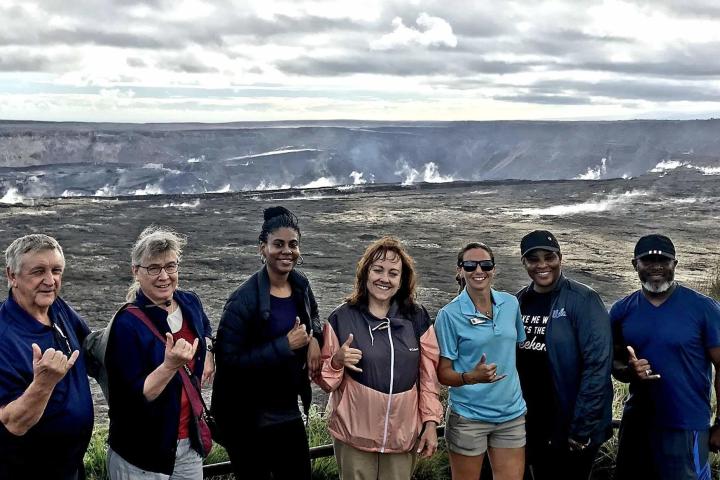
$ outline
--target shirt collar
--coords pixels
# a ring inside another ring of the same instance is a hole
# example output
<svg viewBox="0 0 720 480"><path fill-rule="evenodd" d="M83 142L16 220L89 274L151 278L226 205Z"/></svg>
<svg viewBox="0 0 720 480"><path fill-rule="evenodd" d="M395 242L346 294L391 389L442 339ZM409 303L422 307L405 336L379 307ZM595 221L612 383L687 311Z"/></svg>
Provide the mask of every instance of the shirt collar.
<svg viewBox="0 0 720 480"><path fill-rule="evenodd" d="M459 297L460 310L463 315L471 316L475 316L479 313L476 308L474 304L467 291L467 287L464 288ZM492 302L494 306L499 306L505 302L505 300L498 292L491 288L491 296Z"/></svg>

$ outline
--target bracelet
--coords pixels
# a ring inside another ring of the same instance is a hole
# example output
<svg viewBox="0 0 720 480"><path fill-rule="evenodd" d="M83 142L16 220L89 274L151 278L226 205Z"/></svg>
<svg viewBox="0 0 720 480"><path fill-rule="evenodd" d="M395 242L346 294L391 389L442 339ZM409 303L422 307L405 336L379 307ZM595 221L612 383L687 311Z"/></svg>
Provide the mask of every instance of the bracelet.
<svg viewBox="0 0 720 480"><path fill-rule="evenodd" d="M467 383L464 376L466 372L462 372L461 375L462 383L463 385L467 385Z"/></svg>

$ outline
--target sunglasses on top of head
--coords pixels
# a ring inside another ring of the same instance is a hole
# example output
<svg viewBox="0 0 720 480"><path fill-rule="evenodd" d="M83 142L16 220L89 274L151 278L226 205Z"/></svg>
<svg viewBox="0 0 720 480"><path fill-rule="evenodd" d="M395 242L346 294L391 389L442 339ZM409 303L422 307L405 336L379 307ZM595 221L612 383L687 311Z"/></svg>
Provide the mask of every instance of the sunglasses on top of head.
<svg viewBox="0 0 720 480"><path fill-rule="evenodd" d="M467 272L472 272L476 270L479 265L483 272L488 272L494 269L495 263L491 260L480 260L482 261L464 260L466 261L459 262L458 266L463 268Z"/></svg>

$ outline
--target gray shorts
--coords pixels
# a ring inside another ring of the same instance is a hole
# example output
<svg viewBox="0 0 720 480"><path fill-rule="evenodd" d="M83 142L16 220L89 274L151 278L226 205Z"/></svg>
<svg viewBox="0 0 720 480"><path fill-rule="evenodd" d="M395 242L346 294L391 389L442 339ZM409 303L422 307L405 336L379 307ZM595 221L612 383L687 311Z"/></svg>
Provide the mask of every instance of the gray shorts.
<svg viewBox="0 0 720 480"><path fill-rule="evenodd" d="M476 456L484 454L488 448L522 448L526 445L525 415L499 424L473 420L461 416L448 408L445 435L448 449L452 452L467 456Z"/></svg>

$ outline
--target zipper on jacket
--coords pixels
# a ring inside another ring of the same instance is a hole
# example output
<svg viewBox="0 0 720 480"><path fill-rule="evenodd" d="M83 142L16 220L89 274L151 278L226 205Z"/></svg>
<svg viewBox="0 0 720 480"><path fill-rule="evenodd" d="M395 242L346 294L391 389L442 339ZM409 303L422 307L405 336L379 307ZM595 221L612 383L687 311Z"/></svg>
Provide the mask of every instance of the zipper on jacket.
<svg viewBox="0 0 720 480"><path fill-rule="evenodd" d="M391 333L390 320L386 317L387 325L388 325L387 329L390 346L390 386L388 396L387 408L385 418L384 430L382 446L381 445L380 453L384 453L387 441L389 423L389 419L392 400L394 381L394 345Z"/></svg>

